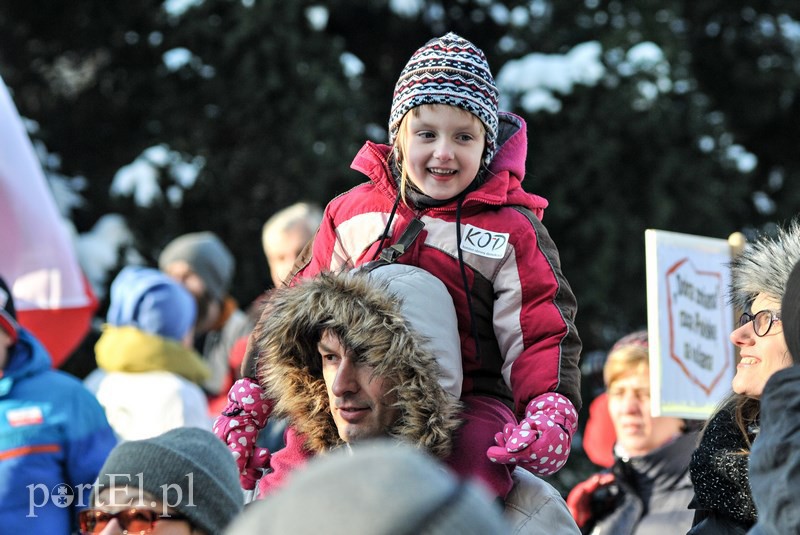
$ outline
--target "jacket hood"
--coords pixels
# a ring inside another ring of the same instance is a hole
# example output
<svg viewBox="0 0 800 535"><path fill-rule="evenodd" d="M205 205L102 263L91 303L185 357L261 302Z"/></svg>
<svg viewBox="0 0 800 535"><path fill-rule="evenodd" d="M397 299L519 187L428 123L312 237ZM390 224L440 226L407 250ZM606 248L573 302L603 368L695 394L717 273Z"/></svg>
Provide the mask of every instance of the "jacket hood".
<svg viewBox="0 0 800 535"><path fill-rule="evenodd" d="M98 367L107 372L139 373L155 371L165 371L177 374L199 385L208 379L211 374L207 364L197 352L171 339L151 334L130 326L118 327L106 325L95 346L95 354Z"/></svg>
<svg viewBox="0 0 800 535"><path fill-rule="evenodd" d="M779 301L783 298L791 271L800 258L800 219L795 219L785 228L780 228L774 238L763 237L745 247L743 251L733 259L730 265L731 273L730 301L741 310L748 310L758 294L764 293Z"/></svg>
<svg viewBox="0 0 800 535"><path fill-rule="evenodd" d="M50 369L52 365L51 359L46 349L27 329L20 327L18 331L18 341L9 348L8 361L0 379L0 397L5 396L11 389L15 381L37 374Z"/></svg>
<svg viewBox="0 0 800 535"><path fill-rule="evenodd" d="M489 205L496 206L519 205L530 209L540 220L549 202L542 197L525 191L520 185L525 175L527 151L527 129L525 121L517 115L502 111L498 116L499 122L498 142L499 148L490 165L486 180L467 195L462 203L464 207ZM391 175L389 160L392 150L391 146L373 143L368 141L352 161L351 168L366 175L382 193L393 201L397 195L397 187ZM457 201L452 201L448 206L455 211Z"/></svg>
<svg viewBox="0 0 800 535"><path fill-rule="evenodd" d="M293 427L306 438L306 448L315 454L343 444L331 415L317 344L323 331L332 330L345 345L373 367L375 375L385 378L392 384L401 416L387 432L389 436L402 440L442 458L448 455L452 447L452 437L459 424L461 369L460 345L454 307L443 283L418 267L392 264L340 274L326 273L300 281L296 286L274 289L266 301L264 312L253 333L253 341L258 351L258 378L268 395L277 402L273 414L289 419ZM418 294L408 302L408 309L418 313L418 318L412 319L404 309L405 298L411 292Z"/></svg>

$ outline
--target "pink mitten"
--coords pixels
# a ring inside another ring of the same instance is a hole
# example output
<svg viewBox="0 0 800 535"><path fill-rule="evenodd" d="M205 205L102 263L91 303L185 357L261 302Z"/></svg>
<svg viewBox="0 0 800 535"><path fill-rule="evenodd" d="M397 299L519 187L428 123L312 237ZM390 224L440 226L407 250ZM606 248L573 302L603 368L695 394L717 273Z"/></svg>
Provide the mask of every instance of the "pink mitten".
<svg viewBox="0 0 800 535"><path fill-rule="evenodd" d="M240 484L244 490L253 490L264 469L269 466L270 452L265 448L256 448L256 441L259 431L265 427L273 407L273 402L268 398L259 384L250 378L244 377L233 384L228 393L229 402L218 418L214 421L213 432L228 445L231 450L240 472Z"/></svg>
<svg viewBox="0 0 800 535"><path fill-rule="evenodd" d="M577 413L572 403L562 395L550 392L538 396L529 402L526 409L526 417L517 425L512 423L506 424L502 432L495 434L495 445L487 449L487 455L492 462L503 464L519 464L533 473L539 475L547 475L555 473L565 464L570 452L572 436L577 427Z"/></svg>

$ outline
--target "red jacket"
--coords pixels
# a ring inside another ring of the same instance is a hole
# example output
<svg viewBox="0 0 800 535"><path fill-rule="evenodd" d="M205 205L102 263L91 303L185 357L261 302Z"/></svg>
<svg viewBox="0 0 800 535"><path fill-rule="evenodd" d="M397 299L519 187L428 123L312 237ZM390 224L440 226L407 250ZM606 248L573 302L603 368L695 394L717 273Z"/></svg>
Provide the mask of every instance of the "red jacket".
<svg viewBox="0 0 800 535"><path fill-rule="evenodd" d="M350 165L371 179L332 200L326 208L324 217L314 241L312 255L295 276L306 277L328 270L336 271L355 267L378 257L381 239L388 222L390 235L382 246L392 245L415 216L425 224L423 232L398 262L421 266L442 280L451 294L457 309L464 367L464 394L482 394L502 398L521 415L530 399L549 391L560 392L581 408L579 358L581 343L574 325L577 302L561 270L557 248L540 220L548 201L521 188L527 149L525 121L513 114L501 113L501 146L490 167L487 179L460 202L454 200L441 206L417 209L400 202L393 217L389 217L399 193L388 160L392 147L367 142ZM457 238L457 221L460 225L462 257L471 299L471 311L462 277ZM479 337L480 359L473 334L473 322Z"/></svg>

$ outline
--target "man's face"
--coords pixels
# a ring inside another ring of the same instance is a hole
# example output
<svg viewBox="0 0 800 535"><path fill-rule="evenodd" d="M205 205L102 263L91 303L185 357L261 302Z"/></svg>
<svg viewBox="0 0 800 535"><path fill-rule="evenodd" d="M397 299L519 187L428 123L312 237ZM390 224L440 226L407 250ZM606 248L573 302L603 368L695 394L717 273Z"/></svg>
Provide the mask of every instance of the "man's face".
<svg viewBox="0 0 800 535"><path fill-rule="evenodd" d="M681 419L669 417L651 417L649 368L641 367L617 379L608 386L609 412L614 425L618 443L631 457L644 455L661 446L680 433L683 423Z"/></svg>
<svg viewBox="0 0 800 535"><path fill-rule="evenodd" d="M371 377L373 369L365 363L359 361L357 355L342 345L338 337L326 330L318 345L318 350L321 357L323 377L327 388L331 412L341 439L349 443L362 439L386 435L388 429L400 416L400 410L389 406L395 401L394 396L387 396L387 392L394 386L380 377Z"/></svg>
<svg viewBox="0 0 800 535"><path fill-rule="evenodd" d="M295 226L290 228L282 235L282 239L276 241L270 245L269 250L265 252L269 267L272 280L275 287L280 287L290 274L295 261L310 237L301 226Z"/></svg>

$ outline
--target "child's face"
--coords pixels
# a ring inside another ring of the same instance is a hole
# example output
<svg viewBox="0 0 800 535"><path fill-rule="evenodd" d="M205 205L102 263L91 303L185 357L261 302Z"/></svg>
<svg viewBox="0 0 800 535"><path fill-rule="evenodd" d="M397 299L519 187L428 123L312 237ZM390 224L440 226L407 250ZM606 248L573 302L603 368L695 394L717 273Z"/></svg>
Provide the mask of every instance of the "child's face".
<svg viewBox="0 0 800 535"><path fill-rule="evenodd" d="M460 193L470 185L477 175L480 168L485 142L484 127L477 117L466 111L450 105L424 105L409 112L406 123L407 138L403 163L409 178L416 187L431 198L441 200L452 198Z"/></svg>

